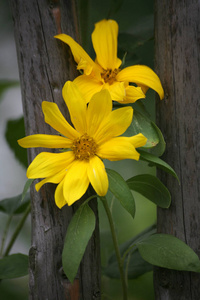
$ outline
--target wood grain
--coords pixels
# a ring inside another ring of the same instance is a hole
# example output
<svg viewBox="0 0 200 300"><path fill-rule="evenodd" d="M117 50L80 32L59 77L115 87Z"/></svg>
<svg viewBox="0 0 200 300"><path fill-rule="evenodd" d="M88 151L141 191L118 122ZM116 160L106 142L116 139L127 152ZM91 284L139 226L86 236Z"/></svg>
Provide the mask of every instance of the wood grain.
<svg viewBox="0 0 200 300"><path fill-rule="evenodd" d="M200 94L200 2L193 0L178 1L180 0L161 0L163 1L155 0L155 54L156 70L161 79L165 92L165 99L161 102L157 99L157 123L164 135L167 145L163 159L173 167L179 176L180 181L180 185L174 178L167 174L159 172L160 178L170 191L172 196L172 202L171 206L168 210L162 209L158 209L158 232L173 234L188 244L197 254L200 258L200 150L200 117L199 119ZM155 271L155 277L156 299L161 300L175 299L188 300L198 300L200 296L200 275L196 273L184 272L180 272L157 268Z"/></svg>
<svg viewBox="0 0 200 300"><path fill-rule="evenodd" d="M37 0L28 1L18 0L10 0L10 4L14 23L15 36L20 76L22 96L26 131L26 135L41 133L51 134L55 132L49 125L45 124L41 106L42 101L56 102L69 122L69 115L62 97L62 87L67 80L73 80L77 74L74 61L68 46L54 38L54 35L62 32L68 34L79 41L77 19L75 1ZM29 283L30 289L30 295L29 299L34 300L55 300L100 299L100 265L98 219L97 206L96 202L92 203L97 219L97 226L83 259L80 269L74 284L70 284L69 280L63 275L61 257L66 230L74 211L74 207L65 207L61 210L55 205L54 196L55 185L50 184L45 184L38 194L33 185L31 189L32 221L32 243L29 255L30 257L30 279ZM37 154L43 150L37 148L28 150L29 163L31 162Z"/></svg>

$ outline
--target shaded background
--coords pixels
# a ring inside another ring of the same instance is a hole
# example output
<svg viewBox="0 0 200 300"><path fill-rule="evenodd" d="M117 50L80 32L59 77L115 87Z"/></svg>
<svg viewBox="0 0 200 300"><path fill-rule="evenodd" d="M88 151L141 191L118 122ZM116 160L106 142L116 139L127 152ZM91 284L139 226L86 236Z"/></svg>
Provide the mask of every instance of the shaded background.
<svg viewBox="0 0 200 300"><path fill-rule="evenodd" d="M119 24L119 49L118 56L122 59L126 51L126 65L139 64L144 64L153 68L153 57L154 53L153 44L153 1L142 0L138 1L127 0L121 1L101 1L93 0L90 1L78 0L78 7L83 46L90 54L94 59L94 55L90 37L94 27L94 23L104 18L111 18L116 20ZM7 0L2 0L0 6L0 80L9 80L14 81L10 88L6 89L2 94L0 100L0 163L1 167L0 172L0 200L6 198L18 195L22 192L24 184L26 180L25 169L15 157L6 140L5 135L8 120L12 120L17 119L22 116L22 109L20 87L18 83L19 79L12 21ZM115 222L119 243L123 243L156 221L156 206L136 193L134 193L136 204L136 216L133 221L130 216L116 201L112 202L112 211ZM152 271L135 279L129 280L129 300L154 300ZM0 284L0 298L3 300L16 299L28 299L28 276L10 280L3 280ZM108 167L116 170L126 179L137 174L148 173L155 174L155 169L148 167L146 163L125 160L125 161L106 163ZM109 257L113 251L112 241L106 217L100 204L100 220L101 242L102 267L106 267ZM118 279L112 279L104 275L104 268L102 268L102 299L121 299L121 286ZM21 253L28 254L30 243L30 219L28 219L13 248L11 253ZM153 119L155 112L154 93L150 91L147 95L147 99L143 101ZM0 213L0 234L2 235L7 219L7 215ZM10 231L11 234L21 215L14 217Z"/></svg>

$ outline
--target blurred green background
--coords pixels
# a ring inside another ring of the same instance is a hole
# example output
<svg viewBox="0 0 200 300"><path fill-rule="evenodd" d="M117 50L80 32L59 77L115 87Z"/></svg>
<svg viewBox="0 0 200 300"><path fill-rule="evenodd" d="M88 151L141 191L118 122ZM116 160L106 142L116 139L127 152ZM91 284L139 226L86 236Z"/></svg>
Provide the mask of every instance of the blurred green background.
<svg viewBox="0 0 200 300"><path fill-rule="evenodd" d="M105 18L110 18L116 20L119 25L119 47L118 56L122 59L126 51L126 65L143 64L153 68L154 48L153 32L154 28L154 15L153 0L142 0L138 1L132 0L103 0L99 1L95 0L78 0L78 10L83 48L94 58L94 54L91 41L91 34L94 28L94 23ZM14 83L7 89L2 89L0 104L0 119L1 129L0 134L1 147L0 158L1 162L0 199L11 197L21 193L26 179L25 173L25 169L15 158L6 141L5 134L7 129L6 124L9 119L18 119L22 114L22 109L20 91L20 87L14 82L19 80L13 32L12 21L7 0L2 0L0 6L0 77L1 83L8 80ZM152 224L156 222L156 206L138 194L134 193L136 204L136 216L133 221L131 217L121 206L117 201L110 201L111 206L119 243L122 243L131 238ZM153 276L151 271L135 279L129 280L128 284L129 300L154 300L153 281ZM12 299L17 300L28 299L28 276L10 280L3 280L0 284L0 296L1 300L8 300ZM105 166L116 170L126 179L138 174L146 173L155 174L155 169L148 167L146 163L127 160L113 163L107 161ZM113 251L113 246L107 219L100 203L99 206L101 241L102 271L106 267L109 258ZM121 299L121 285L118 279L112 279L103 274L102 277L102 300ZM16 243L11 252L28 254L30 243L30 218L29 218L19 236ZM153 120L155 113L155 109L154 92L149 91L146 98L143 102ZM7 215L0 213L0 234L2 235L7 219ZM20 215L13 218L13 222L9 232L12 232L20 218Z"/></svg>

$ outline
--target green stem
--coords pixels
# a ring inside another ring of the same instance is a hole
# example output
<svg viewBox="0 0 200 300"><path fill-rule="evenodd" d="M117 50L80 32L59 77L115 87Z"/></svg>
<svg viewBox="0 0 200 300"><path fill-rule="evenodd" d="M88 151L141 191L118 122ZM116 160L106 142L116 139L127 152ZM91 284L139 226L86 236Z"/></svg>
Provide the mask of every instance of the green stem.
<svg viewBox="0 0 200 300"><path fill-rule="evenodd" d="M93 195L86 199L83 204L87 204L88 202L94 198L98 198L97 197L96 193L95 195Z"/></svg>
<svg viewBox="0 0 200 300"><path fill-rule="evenodd" d="M124 263L126 256L130 253L128 252L132 251L132 253L137 250L136 245L134 244L130 246L129 247L123 254L122 260ZM131 250L134 249L134 251Z"/></svg>
<svg viewBox="0 0 200 300"><path fill-rule="evenodd" d="M24 224L29 214L31 209L31 206L30 203L26 210L23 217L22 218L19 223L15 230L7 247L5 251L4 256L7 256L9 253L16 239Z"/></svg>
<svg viewBox="0 0 200 300"><path fill-rule="evenodd" d="M111 213L108 205L107 200L105 197L100 197L100 198L102 202L108 218L110 226L113 242L117 259L120 275L122 285L123 293L123 300L127 300L128 299L127 292L127 288L125 276L123 266L123 262L120 253L116 235L113 221Z"/></svg>
<svg viewBox="0 0 200 300"><path fill-rule="evenodd" d="M0 253L0 257L4 256L3 255L3 251L6 238L10 224L12 219L13 215L10 215L7 221L3 235L2 240Z"/></svg>

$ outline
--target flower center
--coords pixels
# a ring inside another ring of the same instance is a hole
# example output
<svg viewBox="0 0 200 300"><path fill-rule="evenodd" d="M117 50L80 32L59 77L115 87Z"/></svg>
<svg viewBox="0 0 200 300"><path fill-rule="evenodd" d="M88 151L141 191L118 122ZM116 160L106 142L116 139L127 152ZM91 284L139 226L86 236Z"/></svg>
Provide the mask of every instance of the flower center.
<svg viewBox="0 0 200 300"><path fill-rule="evenodd" d="M104 83L108 83L109 85L113 84L113 83L115 80L116 75L119 73L120 69L116 69L112 70L113 69L106 69L108 70L103 70L103 72L101 74L102 79L106 82Z"/></svg>
<svg viewBox="0 0 200 300"><path fill-rule="evenodd" d="M93 139L86 134L85 134L81 136L81 137L74 140L73 143L72 147L71 147L74 153L75 157L75 159L84 160L88 160L95 155L97 147L97 145Z"/></svg>

